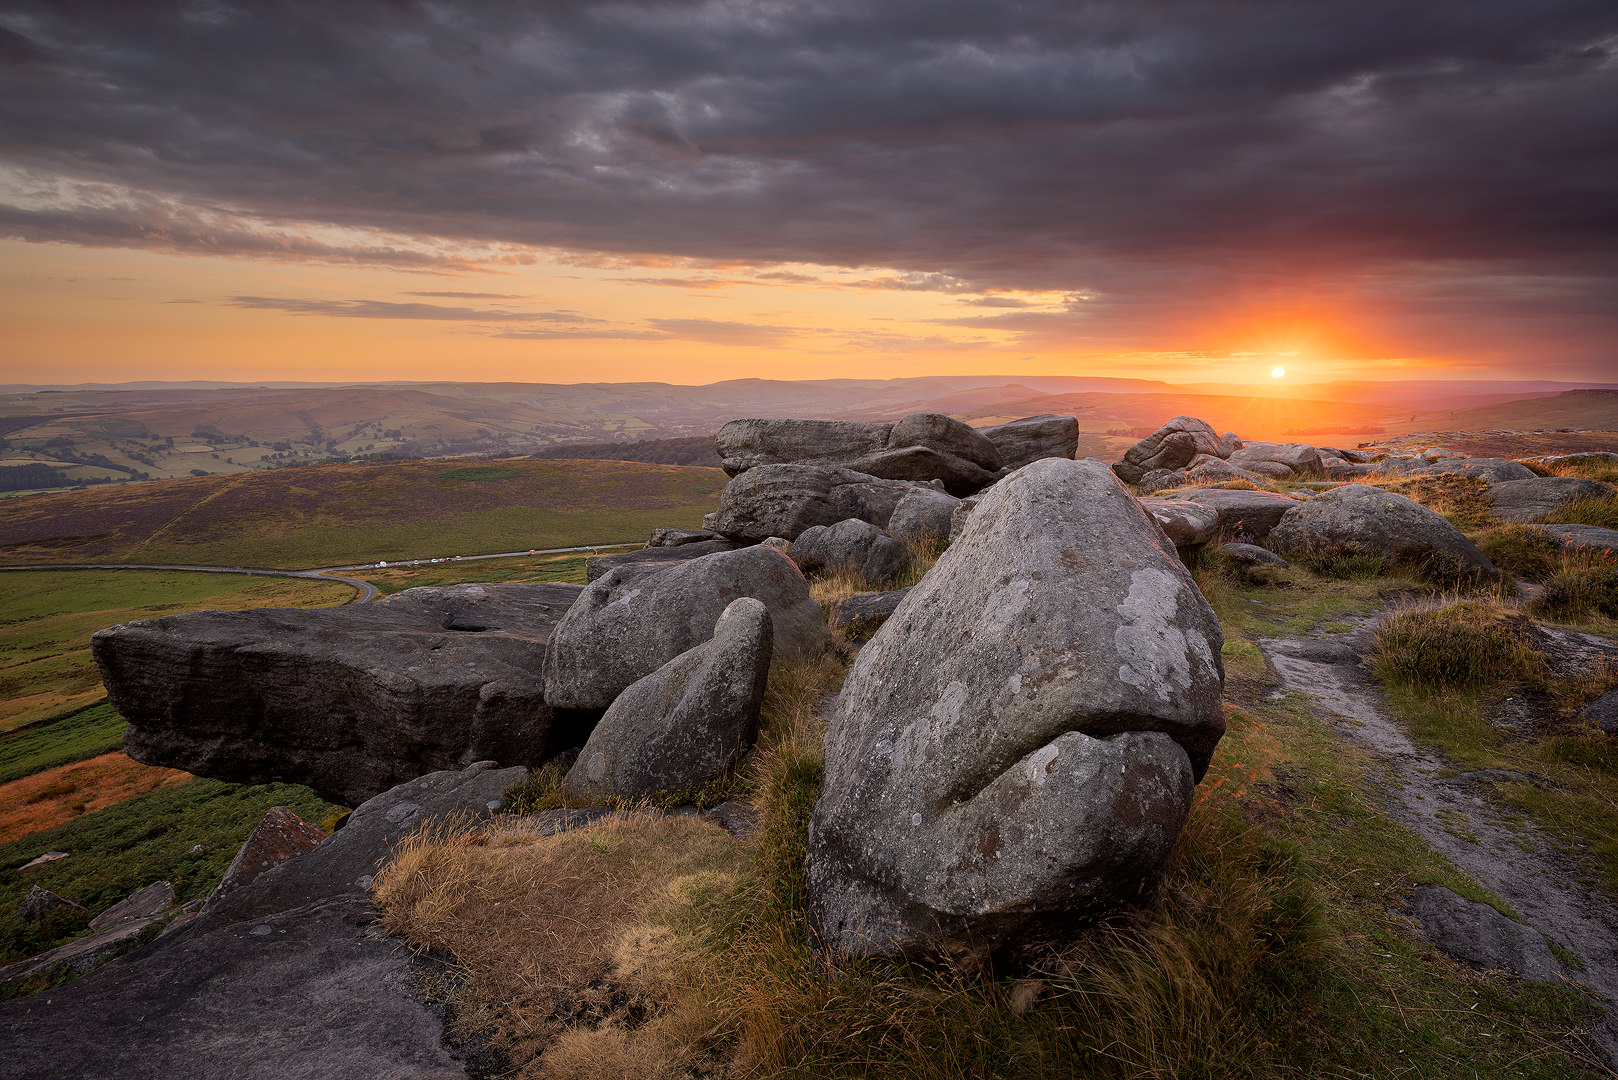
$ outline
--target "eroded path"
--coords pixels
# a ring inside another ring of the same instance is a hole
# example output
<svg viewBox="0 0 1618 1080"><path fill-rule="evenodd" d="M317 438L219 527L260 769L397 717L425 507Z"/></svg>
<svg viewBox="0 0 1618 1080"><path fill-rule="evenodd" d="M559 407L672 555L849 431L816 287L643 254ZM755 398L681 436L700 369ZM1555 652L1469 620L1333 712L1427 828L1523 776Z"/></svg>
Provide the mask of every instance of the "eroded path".
<svg viewBox="0 0 1618 1080"><path fill-rule="evenodd" d="M1366 665L1376 620L1364 617L1345 632L1260 639L1256 642L1286 688L1305 694L1316 714L1330 721L1336 731L1387 763L1389 775L1385 791L1389 812L1462 870L1509 904L1535 931L1580 958L1583 970L1564 969L1564 978L1585 984L1607 999L1607 1017L1595 1033L1609 1068L1618 1068L1618 906L1594 886L1580 880L1569 858L1559 852L1553 839L1519 814L1496 804L1488 795L1488 778L1474 773L1455 774L1437 752L1415 743L1387 706Z"/></svg>

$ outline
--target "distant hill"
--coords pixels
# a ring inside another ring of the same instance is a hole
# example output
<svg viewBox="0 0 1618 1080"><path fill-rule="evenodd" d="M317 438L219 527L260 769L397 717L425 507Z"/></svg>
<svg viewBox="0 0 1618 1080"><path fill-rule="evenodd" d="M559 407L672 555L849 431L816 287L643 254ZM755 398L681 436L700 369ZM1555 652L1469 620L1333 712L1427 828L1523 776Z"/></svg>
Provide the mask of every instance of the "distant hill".
<svg viewBox="0 0 1618 1080"><path fill-rule="evenodd" d="M1581 389L1567 391L1556 395L1455 410L1446 413L1421 415L1412 423L1402 424L1399 430L1413 429L1459 431L1585 429L1610 431L1618 429L1618 389Z"/></svg>
<svg viewBox="0 0 1618 1080"><path fill-rule="evenodd" d="M318 466L107 487L0 501L0 565L132 562L300 568L382 560L642 541L656 527L694 527L714 508L726 478L721 470L617 461L541 461L517 458Z"/></svg>
<svg viewBox="0 0 1618 1080"><path fill-rule="evenodd" d="M599 459L719 468L721 463L712 434L690 438L653 440L640 440L630 443L569 444L545 449L532 455L535 459Z"/></svg>

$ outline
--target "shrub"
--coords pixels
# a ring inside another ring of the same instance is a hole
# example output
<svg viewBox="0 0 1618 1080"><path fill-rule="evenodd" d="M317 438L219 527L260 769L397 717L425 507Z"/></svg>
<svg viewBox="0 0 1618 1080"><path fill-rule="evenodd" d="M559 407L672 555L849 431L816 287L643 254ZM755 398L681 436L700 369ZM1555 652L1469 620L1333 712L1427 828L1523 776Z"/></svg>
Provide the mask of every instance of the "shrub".
<svg viewBox="0 0 1618 1080"><path fill-rule="evenodd" d="M1377 630L1374 647L1374 668L1379 678L1427 692L1478 689L1531 677L1540 672L1544 658L1528 641L1531 623L1512 609L1497 602L1470 600L1429 607L1407 608L1388 615Z"/></svg>
<svg viewBox="0 0 1618 1080"><path fill-rule="evenodd" d="M1557 543L1540 531L1522 524L1512 524L1491 530L1477 537L1477 545L1497 567L1529 581L1543 581L1554 573L1562 562Z"/></svg>
<svg viewBox="0 0 1618 1080"><path fill-rule="evenodd" d="M1387 559L1351 543L1337 544L1317 544L1287 552L1288 559L1319 576L1340 580L1367 579L1381 575L1387 568Z"/></svg>
<svg viewBox="0 0 1618 1080"><path fill-rule="evenodd" d="M1555 574L1544 583L1544 593L1530 605L1534 611L1565 619L1582 619L1595 615L1618 619L1618 560L1603 552L1601 556L1566 557Z"/></svg>

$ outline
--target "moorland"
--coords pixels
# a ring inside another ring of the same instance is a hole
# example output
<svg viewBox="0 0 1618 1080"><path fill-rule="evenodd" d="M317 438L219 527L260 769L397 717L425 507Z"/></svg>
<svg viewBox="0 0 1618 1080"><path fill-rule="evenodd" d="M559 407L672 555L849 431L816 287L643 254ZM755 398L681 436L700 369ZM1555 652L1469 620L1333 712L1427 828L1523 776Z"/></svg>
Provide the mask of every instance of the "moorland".
<svg viewBox="0 0 1618 1080"><path fill-rule="evenodd" d="M1378 559L1298 558L1286 569L1255 569L1206 549L1191 571L1224 630L1226 728L1157 898L988 981L926 966L857 965L827 980L806 946L805 824L821 783L824 702L846 675L861 629L831 624L840 647L823 659L772 675L757 749L720 792L757 807L762 825L753 839L716 841L678 820L626 821L543 848L517 838L424 835L377 897L390 931L460 965L448 1002L464 1036L494 1041L516 1063L565 1035L555 1066L579 1076L735 1069L760 1074L964 1076L1602 1075L1598 1003L1576 985L1480 973L1432 948L1402 912L1413 889L1436 884L1513 916L1514 907L1390 808L1388 762L1346 735L1342 720L1278 672L1276 640L1332 642L1381 626L1364 647L1376 694L1413 741L1442 760L1444 778L1490 772L1488 799L1520 822L1519 843L1550 848L1565 869L1609 898L1618 884L1618 753L1579 713L1618 679L1605 662L1567 673L1519 630L1523 618L1555 630L1618 638L1618 578L1610 554L1570 554L1492 513L1484 479L1386 474L1355 479L1422 502L1461 530L1506 574L1500 584L1479 588ZM593 457L326 463L42 494L0 503L0 564L185 563L297 568L450 556L447 561L358 571L382 591L464 582L584 581L589 552L467 562L453 555L638 542L654 527L695 527L716 504L726 476L714 468L617 461ZM252 825L273 804L333 828L346 810L292 784L236 785L133 762L118 750L124 723L103 699L88 651L88 634L109 624L197 608L316 607L349 603L354 591L337 583L131 570L8 570L0 640L0 892L0 964L74 937L92 913L153 880L171 880L181 901L206 896ZM1439 444L1477 456L1519 457L1618 449L1618 395L1549 389L1526 396L1427 394L1429 431L1401 432L1391 421L1409 402L1367 399L1339 409L1339 443L1392 451ZM1110 388L1104 415L1069 394L1022 385L924 387L962 418L983 423L1044 411L1081 415L1080 452L1110 460L1187 398L1155 387ZM556 903L523 883L567 871L614 888L613 904L557 909L553 918L593 920L596 941L524 938L521 923ZM1220 430L1263 422L1278 436L1301 414L1269 404L1209 416ZM35 883L87 908L27 923L16 916ZM1618 528L1611 498L1563 507L1544 519ZM876 585L848 572L818 579L813 594L825 607ZM559 806L555 775L510 793L512 810ZM693 438L677 425L580 429L589 437ZM1592 458L1534 471L1618 482L1614 467ZM592 1010L603 987L632 1004L633 1025ZM50 850L73 854L22 876L15 870ZM1535 703L1527 725L1501 722L1525 698ZM1481 848L1466 819L1452 818L1453 838ZM1304 482L1265 482L1274 493L1308 493ZM573 973L548 983L523 973L566 967Z"/></svg>

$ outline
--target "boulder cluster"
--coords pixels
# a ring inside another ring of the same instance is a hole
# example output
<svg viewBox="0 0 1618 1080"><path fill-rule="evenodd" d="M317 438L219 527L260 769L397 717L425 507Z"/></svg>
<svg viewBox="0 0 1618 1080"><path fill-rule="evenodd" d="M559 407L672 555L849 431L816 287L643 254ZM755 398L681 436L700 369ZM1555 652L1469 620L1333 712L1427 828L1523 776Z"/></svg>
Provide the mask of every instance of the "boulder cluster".
<svg viewBox="0 0 1618 1080"><path fill-rule="evenodd" d="M1536 515L1566 499L1612 491L1590 481L1539 477L1521 464L1432 451L1392 457L1306 444L1250 442L1178 416L1109 464L1074 457L1079 429L1073 417L1039 416L979 430L940 414L916 414L886 425L791 419L736 420L716 437L730 480L702 529L657 529L643 549L592 561L585 585L472 585L407 590L372 605L314 611L197 612L120 625L97 634L92 645L112 702L130 722L125 748L135 759L231 780L300 782L353 806L421 777L489 761L508 768L566 761L562 792L577 803L676 802L726 776L756 738L771 666L820 657L834 640L809 580L842 573L876 588L836 603L829 622L859 629L845 686L827 712L823 791L810 819L807 868L813 940L834 956L944 956L972 964L1032 920L1105 909L1151 892L1223 730L1221 628L1186 567L1207 544L1245 568L1286 567L1286 556L1367 555L1454 574L1497 576L1488 559L1448 521L1408 498L1356 481L1365 473L1453 472L1483 478L1500 515ZM942 548L934 566L917 576L916 559Z"/></svg>

